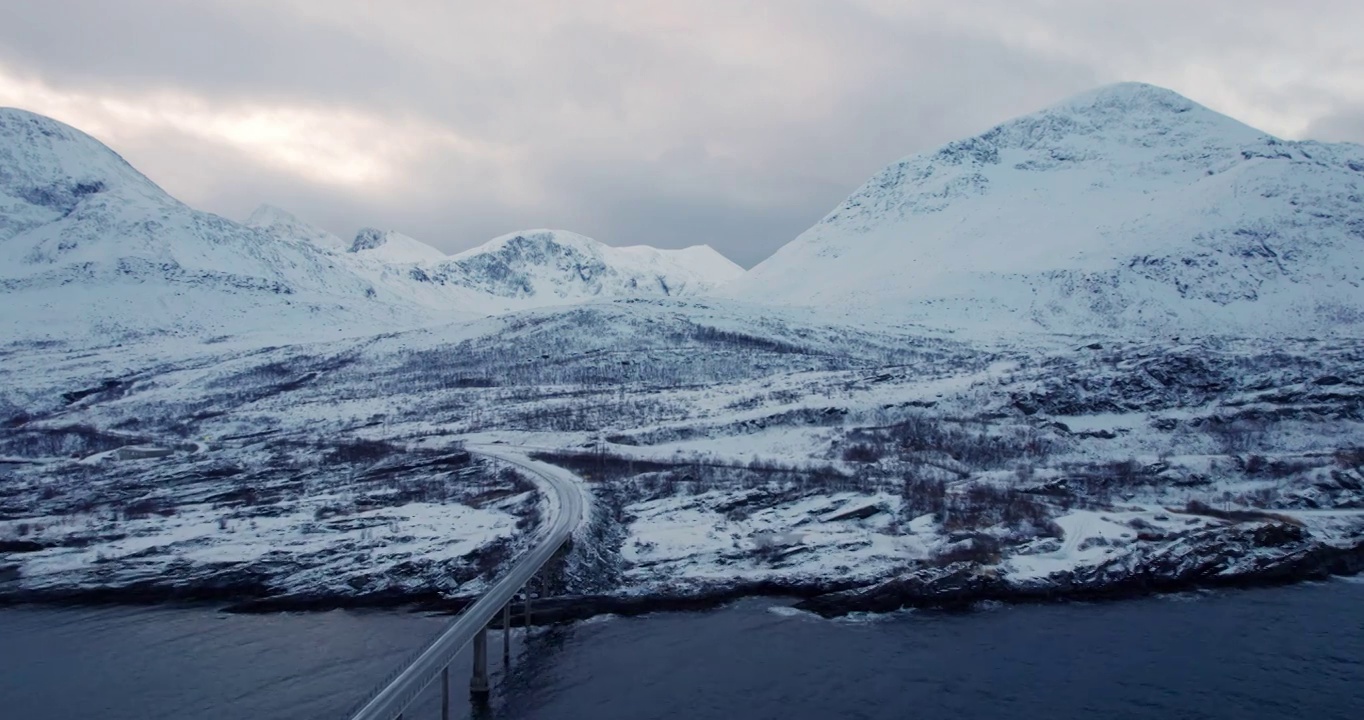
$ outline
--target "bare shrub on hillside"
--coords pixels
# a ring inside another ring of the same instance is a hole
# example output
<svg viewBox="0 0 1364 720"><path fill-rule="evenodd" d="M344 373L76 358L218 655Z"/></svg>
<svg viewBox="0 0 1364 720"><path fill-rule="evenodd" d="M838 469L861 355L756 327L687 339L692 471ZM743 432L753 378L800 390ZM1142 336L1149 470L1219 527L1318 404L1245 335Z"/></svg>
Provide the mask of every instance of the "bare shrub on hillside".
<svg viewBox="0 0 1364 720"><path fill-rule="evenodd" d="M905 476L901 491L902 499L901 509L906 520L929 514L941 519L946 508L946 485L942 480Z"/></svg>
<svg viewBox="0 0 1364 720"><path fill-rule="evenodd" d="M82 456L114 449L139 442L144 442L146 438L107 433L92 426L78 424L57 428L21 428L0 430L0 454L27 457Z"/></svg>
<svg viewBox="0 0 1364 720"><path fill-rule="evenodd" d="M1343 468L1352 469L1359 469L1364 468L1364 447L1353 447L1341 448L1335 451L1333 458L1336 464Z"/></svg>
<svg viewBox="0 0 1364 720"><path fill-rule="evenodd" d="M1296 526L1302 526L1302 521L1290 516L1257 510L1229 509L1218 509L1198 500L1189 500L1184 509L1185 513L1214 517L1235 522L1249 522L1270 520Z"/></svg>
<svg viewBox="0 0 1364 720"><path fill-rule="evenodd" d="M952 533L1001 526L1017 531L1027 531L1037 535L1048 535L1052 533L1051 511L1049 506L1035 496L1008 488L1001 488L985 483L974 483L958 493L949 494L946 500L942 522L944 530Z"/></svg>
<svg viewBox="0 0 1364 720"><path fill-rule="evenodd" d="M711 460L688 459L672 462L636 459L603 452L566 453L558 452L533 453L534 458L570 469L593 482L638 478L649 496L660 497L682 493L697 494L716 489L749 489L761 486L783 485L802 490L870 492L885 485L887 480L868 474L848 474L826 464L785 464L768 460L754 460L744 465Z"/></svg>
<svg viewBox="0 0 1364 720"><path fill-rule="evenodd" d="M918 413L890 426L856 429L849 434L849 439L857 444L866 445L883 454L896 454L900 459L913 462L925 455L945 456L966 467L984 470L1016 467L1020 462L1036 463L1050 456L1055 442L1052 437L1030 426L1010 426L991 433L983 423L980 430L972 431L964 423L948 421Z"/></svg>
<svg viewBox="0 0 1364 720"><path fill-rule="evenodd" d="M361 439L338 444L328 455L327 459L331 462L347 464L361 464L377 462L401 451L399 447L385 441Z"/></svg>
<svg viewBox="0 0 1364 720"><path fill-rule="evenodd" d="M961 541L951 544L939 549L929 558L928 563L935 566L942 567L956 563L967 563L979 565L992 565L1001 561L1001 549L999 541L989 535L977 533Z"/></svg>
<svg viewBox="0 0 1364 720"><path fill-rule="evenodd" d="M845 448L842 454L843 460L848 462L863 463L874 463L878 461L883 457L883 453L880 447L869 443L856 443Z"/></svg>
<svg viewBox="0 0 1364 720"><path fill-rule="evenodd" d="M1237 454L1262 450L1265 446L1268 428L1264 421L1256 419L1240 419L1225 421L1213 419L1204 424L1205 431L1213 437L1223 451L1228 454Z"/></svg>
<svg viewBox="0 0 1364 720"><path fill-rule="evenodd" d="M1129 459L1073 466L1069 466L1070 472L1065 479L1066 486L1083 505L1107 506L1119 497L1130 496L1155 484L1158 478L1150 469L1133 459Z"/></svg>

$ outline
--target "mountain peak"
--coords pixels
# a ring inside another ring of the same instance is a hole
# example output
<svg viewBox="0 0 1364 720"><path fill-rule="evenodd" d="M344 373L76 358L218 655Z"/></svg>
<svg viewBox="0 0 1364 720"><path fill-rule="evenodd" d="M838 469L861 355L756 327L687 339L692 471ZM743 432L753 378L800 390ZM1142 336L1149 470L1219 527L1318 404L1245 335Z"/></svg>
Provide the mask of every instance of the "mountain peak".
<svg viewBox="0 0 1364 720"><path fill-rule="evenodd" d="M246 219L245 224L251 227L267 227L278 224L285 223L293 224L302 222L297 216L288 211L273 205L266 203L257 207Z"/></svg>
<svg viewBox="0 0 1364 720"><path fill-rule="evenodd" d="M665 274L683 273L697 276L707 287L721 284L744 274L744 269L710 246L703 244L680 249L663 249L648 245L612 246L595 239L570 231L555 229L535 229L508 233L451 257L459 259L491 254L533 257L555 254L568 254L597 259L605 258L609 262L620 262L628 258L628 263L639 267L656 266Z"/></svg>
<svg viewBox="0 0 1364 720"><path fill-rule="evenodd" d="M30 180L41 180L40 174L53 181L79 176L102 176L106 180L122 179L152 185L150 181L110 148L84 132L52 118L17 108L0 107L0 157L5 160L6 169Z"/></svg>
<svg viewBox="0 0 1364 720"><path fill-rule="evenodd" d="M349 249L349 252L356 253L368 250L376 249L384 245L387 241L387 233L375 228L361 228L357 233Z"/></svg>
<svg viewBox="0 0 1364 720"><path fill-rule="evenodd" d="M29 222L20 216L19 208L28 208L22 214L50 219L68 213L87 197L115 191L131 191L138 195L165 199L165 195L157 186L127 163L122 157L96 139L70 126L48 117L16 108L0 108L0 200L10 197L10 226L24 226Z"/></svg>
<svg viewBox="0 0 1364 720"><path fill-rule="evenodd" d="M1262 132L1198 104L1173 91L1144 83L1125 82L1094 89L1033 113L1008 120L976 136L949 143L939 149L906 157L884 169L826 218L825 222L864 227L887 214L936 213L966 197L984 197L1019 180L1031 185L1033 178L1010 176L1012 172L1090 171L1105 174L1124 167L1126 185L1151 179L1160 185L1168 172L1193 174L1224 168L1241 160L1244 149L1280 142Z"/></svg>
<svg viewBox="0 0 1364 720"><path fill-rule="evenodd" d="M346 243L331 233L307 222L288 211L270 204L262 204L247 218L245 225L282 238L307 242L315 246L331 251L343 251L347 249Z"/></svg>
<svg viewBox="0 0 1364 720"><path fill-rule="evenodd" d="M508 250L533 249L542 249L549 246L569 247L594 254L600 254L600 250L609 246L601 242L580 234L564 230L540 228L506 233L476 247L457 254L453 257L460 258L496 252L504 252Z"/></svg>
<svg viewBox="0 0 1364 720"><path fill-rule="evenodd" d="M1129 109L1151 109L1175 112L1183 112L1204 107L1173 90L1143 82L1125 81L1099 87L1080 93L1061 103L1062 106L1079 107L1119 107Z"/></svg>
<svg viewBox="0 0 1364 720"><path fill-rule="evenodd" d="M385 231L372 228L361 228L347 251L391 263L409 263L432 262L443 260L447 257L445 253L413 238L394 231Z"/></svg>
<svg viewBox="0 0 1364 720"><path fill-rule="evenodd" d="M1121 83L1091 90L971 137L891 164L871 179L819 223L749 272L731 291L749 300L812 305L848 305L956 326L1029 322L1051 329L1144 328L1261 332L1272 318L1285 318L1278 330L1324 332L1358 317L1364 301L1358 287L1359 148L1281 141L1164 88L1140 83Z"/></svg>
<svg viewBox="0 0 1364 720"><path fill-rule="evenodd" d="M1096 88L1071 97L1045 109L1004 122L971 141L984 140L1001 146L1022 148L1094 141L1105 144L1151 148L1212 142L1225 146L1264 141L1265 133L1199 104L1172 90L1140 82L1122 82Z"/></svg>
<svg viewBox="0 0 1364 720"><path fill-rule="evenodd" d="M729 281L743 273L743 269L707 247L697 246L683 250L666 250L643 245L615 247L586 236L563 230L537 229L509 233L452 256L441 266L448 272L457 272L466 277L469 284L492 294L506 297L571 299L597 296L697 294Z"/></svg>

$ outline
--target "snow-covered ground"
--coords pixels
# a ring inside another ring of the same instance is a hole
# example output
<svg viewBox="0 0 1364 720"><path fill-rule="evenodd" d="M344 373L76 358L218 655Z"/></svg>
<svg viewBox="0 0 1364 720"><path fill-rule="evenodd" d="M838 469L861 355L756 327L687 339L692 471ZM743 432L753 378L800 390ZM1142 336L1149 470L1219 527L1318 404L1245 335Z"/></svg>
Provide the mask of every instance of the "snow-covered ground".
<svg viewBox="0 0 1364 720"><path fill-rule="evenodd" d="M598 502L590 541L613 593L654 594L772 583L797 588L873 583L917 570L974 562L1024 586L1139 561L1161 547L1192 543L1199 553L1223 533L1292 519L1308 543L1345 548L1364 541L1364 420L1364 347L1355 341L1217 340L1062 345L1058 337L985 348L921 333L821 325L798 311L749 317L749 306L681 300L625 301L540 310L371 338L168 358L107 384L44 367L45 353L13 353L2 370L8 379L47 377L34 393L7 395L12 419L0 438L6 481L0 494L0 541L36 543L40 550L7 554L21 590L134 584L169 567L195 582L246 574L274 593L356 594L434 586L453 593L476 592L479 580L469 567L491 567L530 526L531 496L505 487L496 502L482 496L492 468L456 470L437 463L464 442L503 444L562 463L589 481ZM123 459L119 447L167 448L167 458ZM1221 517L1224 510L1269 513Z"/></svg>
<svg viewBox="0 0 1364 720"><path fill-rule="evenodd" d="M1357 147L1280 142L1160 89L1127 85L1101 90L887 169L812 230L748 274L709 248L612 247L566 231L515 232L454 256L392 231L363 231L349 244L281 210L264 208L243 225L183 206L87 135L18 110L0 117L0 498L0 596L28 597L99 591L338 598L475 593L533 534L543 512L531 487L499 466L465 456L460 442L504 443L569 468L589 483L596 503L560 578L562 591L641 595L773 586L806 593L866 591L828 601L873 608L943 596L1096 592L1106 587L1171 588L1182 582L1269 581L1364 569L1364 354L1358 239L1364 162Z"/></svg>

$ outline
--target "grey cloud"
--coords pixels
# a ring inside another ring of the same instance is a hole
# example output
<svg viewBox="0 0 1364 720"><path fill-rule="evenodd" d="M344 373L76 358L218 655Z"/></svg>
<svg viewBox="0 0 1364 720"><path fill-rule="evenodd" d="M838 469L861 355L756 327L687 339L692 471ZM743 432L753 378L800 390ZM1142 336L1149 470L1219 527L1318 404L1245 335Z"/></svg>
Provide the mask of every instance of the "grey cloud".
<svg viewBox="0 0 1364 720"><path fill-rule="evenodd" d="M1358 105L1353 107L1343 108L1314 122L1309 128L1307 136L1324 141L1343 142L1351 142L1364 145L1364 105Z"/></svg>
<svg viewBox="0 0 1364 720"><path fill-rule="evenodd" d="M474 143L513 149L498 167L485 167L449 148L432 145L407 162L396 187L350 188L313 184L241 153L183 138L117 148L170 190L212 210L240 218L259 202L277 203L344 236L362 224L392 227L453 251L507 231L536 226L565 227L612 243L711 244L746 265L757 261L816 221L880 167L910 153L926 150L1107 81L1191 77L1195 87L1241 88L1236 97L1270 113L1301 106L1319 113L1310 132L1359 141L1363 86L1350 85L1364 64L1357 55L1330 60L1346 18L1359 13L1351 3L1332 3L1310 23L1275 2L1153 2L1125 4L1053 0L899 3L888 0L648 3L506 1L502 3L408 2L391 6L345 1L54 0L10 9L0 29L0 64L66 91L99 94L168 89L208 99L216 105L275 103L347 110L393 119L416 118ZM1260 79L1262 63L1302 57L1301 79L1275 84Z"/></svg>
<svg viewBox="0 0 1364 720"><path fill-rule="evenodd" d="M19 65L59 84L90 88L113 86L141 86L157 88L186 88L223 98L285 97L373 102L384 99L373 95L376 89L397 86L417 68L379 44L328 27L304 23L286 13L244 15L227 11L221 3L166 0L62 0L26 3L6 11L6 22L0 25L0 60Z"/></svg>

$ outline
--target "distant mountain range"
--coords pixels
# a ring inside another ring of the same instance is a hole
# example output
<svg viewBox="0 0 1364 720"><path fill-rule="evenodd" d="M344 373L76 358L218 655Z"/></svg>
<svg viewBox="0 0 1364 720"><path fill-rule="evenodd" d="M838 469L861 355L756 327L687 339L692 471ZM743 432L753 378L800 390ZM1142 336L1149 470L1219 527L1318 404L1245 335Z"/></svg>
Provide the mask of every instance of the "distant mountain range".
<svg viewBox="0 0 1364 720"><path fill-rule="evenodd" d="M277 208L262 205L246 223L287 240L304 240L327 250L353 254L350 259L405 266L405 277L420 283L471 288L499 298L539 299L548 302L620 295L687 295L710 291L742 275L745 270L705 244L673 251L646 246L612 247L582 235L560 230L533 230L510 233L452 256L399 232L362 228L350 244Z"/></svg>
<svg viewBox="0 0 1364 720"><path fill-rule="evenodd" d="M511 234L453 257L398 232L364 229L350 244L277 208L261 207L243 225L187 206L171 197L99 141L57 121L20 110L0 109L0 290L5 296L0 328L9 339L79 339L113 343L145 335L198 337L259 333L302 339L364 333L587 299L625 295L667 296L707 291L738 276L743 270L707 246L670 251L644 247L613 248L574 233L542 230Z"/></svg>
<svg viewBox="0 0 1364 720"><path fill-rule="evenodd" d="M0 330L14 339L62 339L89 335L112 342L150 334L204 337L262 332L303 339L483 316L531 307L624 297L708 296L762 304L817 307L836 322L841 318L889 320L963 331L1148 334L1298 335L1358 333L1364 320L1364 147L1279 140L1161 88L1129 83L1098 89L937 150L900 160L879 173L814 226L748 273L705 244L682 250L611 246L562 230L517 231L453 256L393 230L364 229L349 243L278 208L263 205L243 225L180 204L97 140L63 124L22 110L0 110Z"/></svg>

